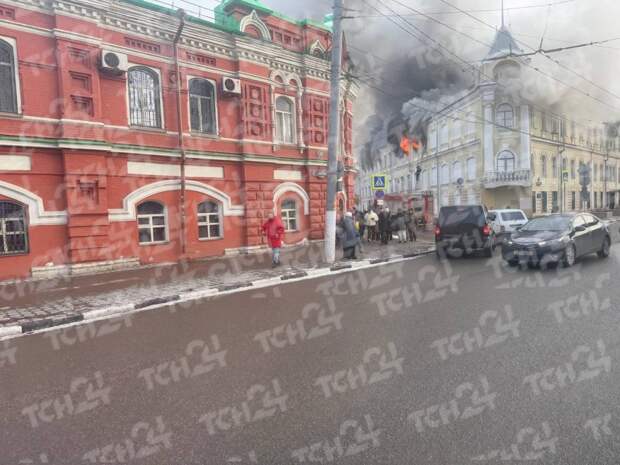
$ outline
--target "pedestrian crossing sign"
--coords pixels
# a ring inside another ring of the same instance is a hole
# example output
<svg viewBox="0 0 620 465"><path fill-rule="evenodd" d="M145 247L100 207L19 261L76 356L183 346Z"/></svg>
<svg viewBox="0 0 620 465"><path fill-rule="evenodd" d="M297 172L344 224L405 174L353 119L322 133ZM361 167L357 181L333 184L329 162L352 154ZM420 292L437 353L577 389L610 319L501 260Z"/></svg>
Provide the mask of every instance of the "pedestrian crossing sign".
<svg viewBox="0 0 620 465"><path fill-rule="evenodd" d="M372 176L372 180L371 187L373 191L383 191L387 190L387 177L384 173L379 175L374 175Z"/></svg>

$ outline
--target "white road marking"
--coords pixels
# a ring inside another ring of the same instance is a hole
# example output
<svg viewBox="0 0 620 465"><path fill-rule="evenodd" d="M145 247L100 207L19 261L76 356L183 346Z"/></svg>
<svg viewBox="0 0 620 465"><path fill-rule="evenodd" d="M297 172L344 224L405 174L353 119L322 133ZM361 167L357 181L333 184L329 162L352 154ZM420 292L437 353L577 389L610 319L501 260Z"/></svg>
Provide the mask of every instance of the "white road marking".
<svg viewBox="0 0 620 465"><path fill-rule="evenodd" d="M384 262L373 264L368 263L354 268L345 268L333 271L328 268L305 270L308 275L283 281L279 277L265 279L253 282L251 286L220 292L215 288L179 294L181 299L175 301L159 304L144 308L134 309L133 304L88 311L84 313L84 320L47 328L23 335L20 326L9 327L4 330L9 334L2 334L3 327L0 327L0 340L32 335L58 330L87 323L143 312L205 298L211 299L216 297L251 291L262 288L285 285L301 281L316 279L324 276L355 272L362 269L373 268L408 261L416 260L429 255L429 252L411 257L392 258L389 262Z"/></svg>

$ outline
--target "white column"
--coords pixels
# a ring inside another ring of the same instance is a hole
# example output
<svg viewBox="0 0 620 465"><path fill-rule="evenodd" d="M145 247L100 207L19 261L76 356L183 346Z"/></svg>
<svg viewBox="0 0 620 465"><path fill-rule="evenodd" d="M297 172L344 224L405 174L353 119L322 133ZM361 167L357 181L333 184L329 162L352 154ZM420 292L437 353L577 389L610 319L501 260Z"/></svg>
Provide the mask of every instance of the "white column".
<svg viewBox="0 0 620 465"><path fill-rule="evenodd" d="M485 173L495 171L494 162L495 154L494 145L493 106L489 103L485 103L484 108L484 134L483 138L484 142L484 165L483 172Z"/></svg>
<svg viewBox="0 0 620 465"><path fill-rule="evenodd" d="M531 154L530 147L531 143L530 138L530 114L528 105L521 105L520 110L521 114L520 121L520 132L521 130L520 141L521 147L520 168L530 170L531 168Z"/></svg>

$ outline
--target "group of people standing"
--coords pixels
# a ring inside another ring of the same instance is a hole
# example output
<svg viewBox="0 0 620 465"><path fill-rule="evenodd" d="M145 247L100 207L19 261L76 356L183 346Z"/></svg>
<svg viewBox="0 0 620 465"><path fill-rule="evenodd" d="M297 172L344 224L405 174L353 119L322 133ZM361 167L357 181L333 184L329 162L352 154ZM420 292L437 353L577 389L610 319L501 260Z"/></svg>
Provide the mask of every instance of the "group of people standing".
<svg viewBox="0 0 620 465"><path fill-rule="evenodd" d="M396 214L392 214L389 208L381 208L378 213L373 209L361 212L353 208L353 212L345 212L338 224L338 238L343 246L343 259L357 259L357 248L361 249L361 243L364 239L368 242L380 242L385 245L393 239L393 233L397 234L399 243L412 242L417 240L415 231L416 219L413 209L406 210L400 209ZM274 267L280 266L280 252L285 231L281 218L270 212L267 220L262 226L262 230L272 251L272 263Z"/></svg>
<svg viewBox="0 0 620 465"><path fill-rule="evenodd" d="M397 234L399 243L403 243L416 241L417 237L415 232L416 222L415 214L413 209L406 210L400 209L393 215L388 207L380 209L378 213L373 209L362 212L356 212L360 226L360 237L370 242L380 242L385 245L392 240L394 232Z"/></svg>

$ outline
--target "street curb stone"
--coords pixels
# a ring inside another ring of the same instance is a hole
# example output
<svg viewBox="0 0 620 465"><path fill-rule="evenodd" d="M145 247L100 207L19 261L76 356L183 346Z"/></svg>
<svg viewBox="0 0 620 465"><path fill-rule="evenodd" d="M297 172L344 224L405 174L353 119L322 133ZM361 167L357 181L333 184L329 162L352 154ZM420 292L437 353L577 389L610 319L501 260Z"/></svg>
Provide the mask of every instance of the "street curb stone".
<svg viewBox="0 0 620 465"><path fill-rule="evenodd" d="M308 276L308 273L304 271L299 271L301 272L289 273L281 276L280 279L283 281L304 277Z"/></svg>
<svg viewBox="0 0 620 465"><path fill-rule="evenodd" d="M224 292L228 291L243 288L250 287L254 286L252 282L247 282L243 283L236 283L228 285L218 286L217 288L218 292Z"/></svg>
<svg viewBox="0 0 620 465"><path fill-rule="evenodd" d="M194 300L216 296L218 294L240 289L244 289L260 285L298 279L306 277L311 278L316 278L344 271L357 269L398 260L414 258L434 253L434 248L426 251L382 258L361 260L348 263L338 263L330 267L310 269L305 271L286 272L282 275L260 280L223 285L202 290L188 290L180 294L150 299L136 303L91 310L73 315L46 318L8 327L0 327L0 339L7 337L13 337L23 334L76 322L89 321L112 316L116 316L136 310L143 310L151 307L179 301Z"/></svg>
<svg viewBox="0 0 620 465"><path fill-rule="evenodd" d="M47 318L39 320L35 320L25 323L21 325L22 333L26 333L38 330L52 327L75 322L82 321L83 319L83 314L79 313L74 315L68 315L63 317L55 318Z"/></svg>
<svg viewBox="0 0 620 465"><path fill-rule="evenodd" d="M133 308L137 310L156 305L159 305L176 301L180 300L180 295L173 295L164 297L151 299L135 304Z"/></svg>

